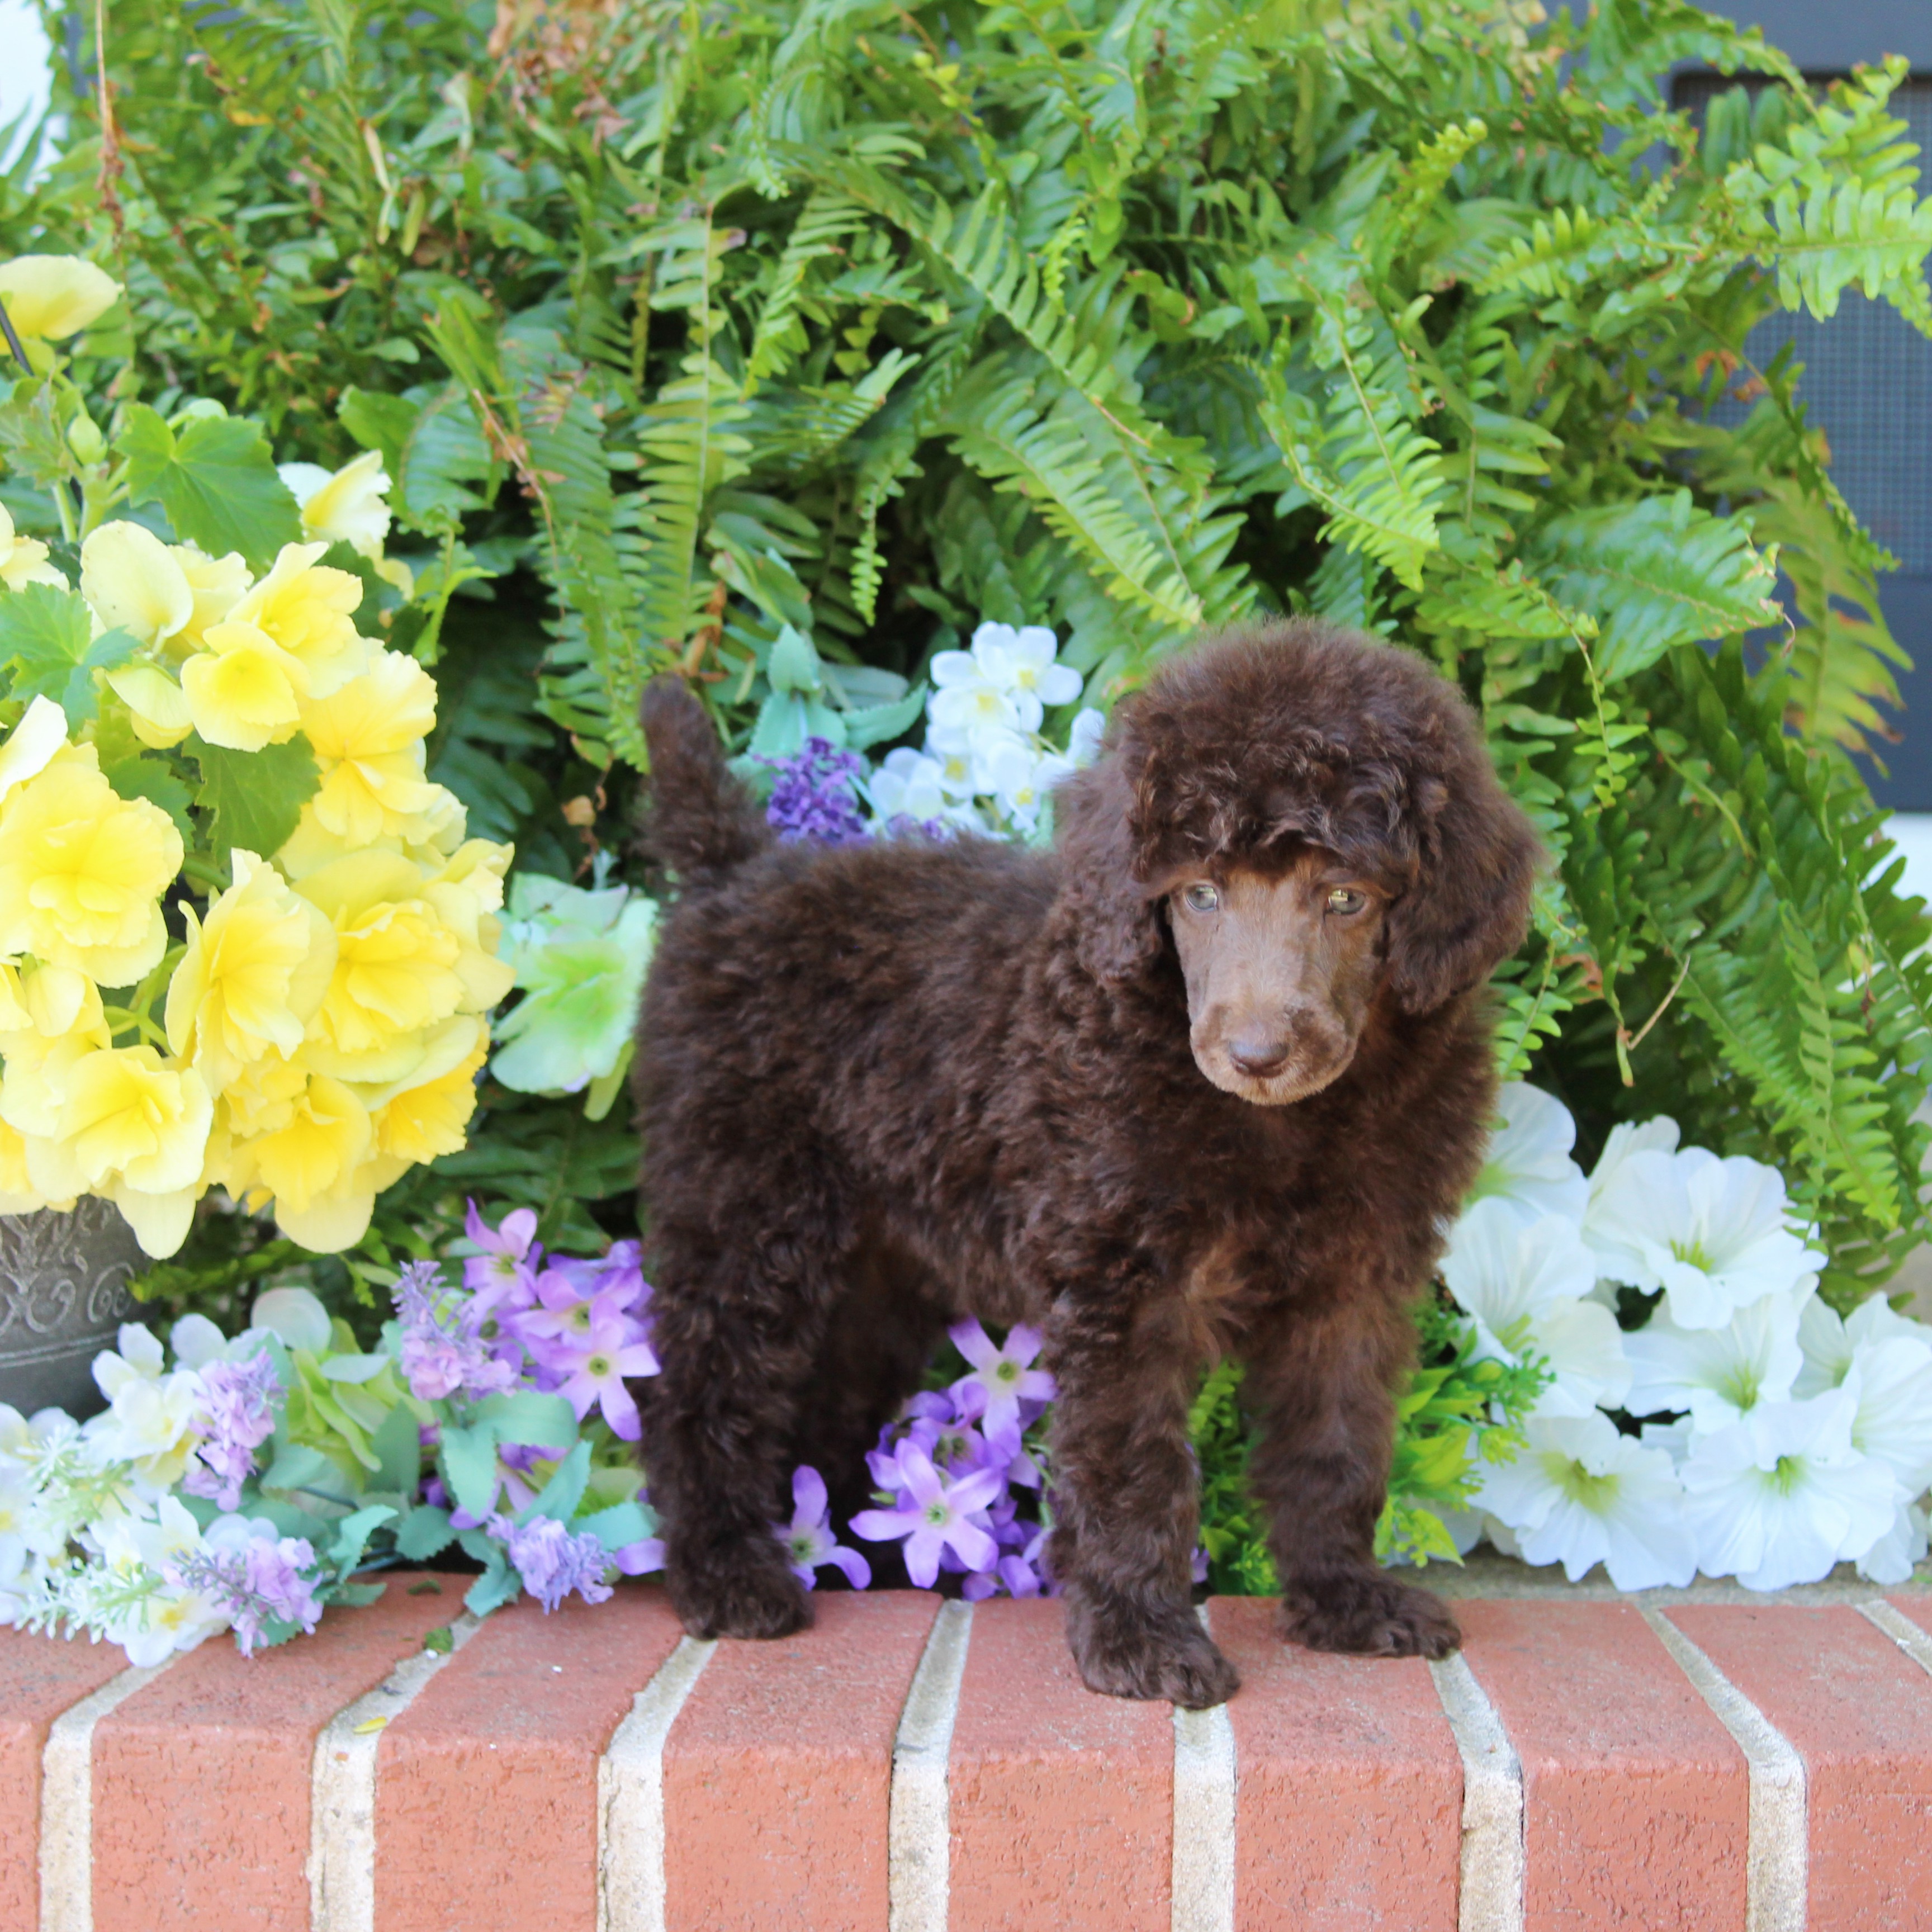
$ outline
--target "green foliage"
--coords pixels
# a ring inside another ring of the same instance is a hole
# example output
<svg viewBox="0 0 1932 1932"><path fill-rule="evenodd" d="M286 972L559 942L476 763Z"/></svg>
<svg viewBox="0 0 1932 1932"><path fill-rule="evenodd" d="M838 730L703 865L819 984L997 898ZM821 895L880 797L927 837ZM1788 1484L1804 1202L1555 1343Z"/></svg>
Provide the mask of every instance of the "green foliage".
<svg viewBox="0 0 1932 1932"><path fill-rule="evenodd" d="M886 705L979 617L1052 624L1103 704L1205 624L1305 608L1376 629L1430 656L1477 704L1498 766L1555 855L1526 949L1498 975L1503 1055L1570 1104L1588 1151L1616 1120L1670 1110L1693 1141L1778 1162L1823 1228L1840 1300L1870 1290L1922 1232L1916 1110L1932 1058L1921 914L1898 898L1870 801L1846 755L1882 737L1901 655L1877 606L1882 554L1837 494L1790 362L1753 368L1746 338L1778 304L1828 317L1852 288L1932 330L1923 266L1932 230L1887 64L1814 93L1775 50L1678 0L1601 0L1586 20L1515 0L1181 0L1160 9L1076 0L1058 11L796 0L564 9L379 0L188 8L123 0L108 26L119 140L104 148L92 95L66 100L68 143L38 187L0 181L0 227L13 248L86 248L129 285L100 343L138 335L158 421L200 394L263 417L282 455L382 451L429 596L411 646L434 660L483 574L542 579L541 644L518 658L530 703L607 782L561 781L478 677L439 755L495 824L550 810L522 766L598 800L596 836L617 843L640 681L674 664L702 688L738 749L760 719ZM8 496L38 534L66 530L56 422L27 394L0 406L0 442L41 494ZM508 1107L482 1185L523 1185L517 1161L571 1158L560 1122ZM788 690L788 628L825 668L899 677L898 689ZM1665 76L1688 58L1738 77L1696 122L1664 104ZM1707 646L1768 630L1757 664ZM1736 427L1711 417L1727 389L1754 406ZM1788 626L1766 604L1778 574L1791 586Z"/></svg>
<svg viewBox="0 0 1932 1932"><path fill-rule="evenodd" d="M70 729L76 729L95 715L98 694L93 674L97 670L111 670L126 662L136 647L136 640L122 629L110 629L94 638L88 607L78 595L47 584L33 582L0 598L0 671L7 674L7 689L16 701L44 695L62 706Z"/></svg>
<svg viewBox="0 0 1932 1932"><path fill-rule="evenodd" d="M215 412L196 415L176 430L151 407L137 404L130 410L115 448L126 460L129 501L136 506L158 500L179 539L194 543L212 557L238 551L257 572L267 570L283 544L300 541L302 534L297 503L276 473L267 442L258 423Z"/></svg>
<svg viewBox="0 0 1932 1932"><path fill-rule="evenodd" d="M244 753L210 746L192 736L185 747L201 772L201 802L212 814L210 844L217 852L238 848L262 856L278 851L296 828L302 807L317 789L320 778L314 754L300 737Z"/></svg>

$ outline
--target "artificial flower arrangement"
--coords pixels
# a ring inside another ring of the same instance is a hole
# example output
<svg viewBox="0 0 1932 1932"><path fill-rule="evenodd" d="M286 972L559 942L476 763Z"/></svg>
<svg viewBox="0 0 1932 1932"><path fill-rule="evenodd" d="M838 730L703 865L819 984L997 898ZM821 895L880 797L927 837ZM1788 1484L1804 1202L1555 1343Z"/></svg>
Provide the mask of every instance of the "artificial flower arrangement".
<svg viewBox="0 0 1932 1932"><path fill-rule="evenodd" d="M1539 1358L1548 1377L1525 1423L1526 1448L1511 1460L1472 1462L1469 1508L1444 1525L1460 1551L1482 1538L1534 1564L1562 1562L1574 1581L1600 1561L1618 1588L1687 1584L1698 1570L1766 1590L1817 1580L1843 1560L1876 1582L1901 1582L1928 1552L1924 1493L1932 1482L1932 1330L1873 1296L1843 1320L1815 1292L1822 1256L1792 1221L1781 1176L1760 1162L1679 1146L1679 1129L1667 1118L1615 1129L1588 1178L1570 1157L1575 1126L1560 1102L1517 1083L1504 1089L1502 1121L1471 1202L1454 1228L1442 1270L1478 1355L1504 1362Z"/></svg>
<svg viewBox="0 0 1932 1932"><path fill-rule="evenodd" d="M626 1380L656 1373L649 1302L635 1243L620 1242L596 1260L544 1253L528 1209L490 1226L471 1208L463 1285L448 1284L436 1263L410 1264L394 1284L394 1316L368 1353L305 1288L272 1288L256 1299L250 1328L231 1340L195 1314L175 1323L170 1353L145 1326L130 1323L94 1366L108 1409L83 1424L55 1410L27 1419L0 1406L0 1623L106 1638L146 1664L230 1628L244 1654L313 1628L327 1604L369 1601L370 1574L400 1562L427 1562L454 1544L482 1566L465 1601L479 1616L527 1592L550 1611L573 1592L592 1604L608 1599L615 1576L656 1570L662 1555L634 1449L641 1426ZM1040 1593L1046 1525L1040 1426L1054 1389L1034 1362L1041 1338L1017 1327L998 1345L972 1322L953 1330L968 1372L914 1400L868 1458L880 1505L854 1518L857 1537L902 1545L906 1574L922 1587L950 1571L967 1597ZM819 1472L794 1472L791 1521L772 1526L808 1588L828 1564L862 1588L872 1574L863 1555L836 1541Z"/></svg>
<svg viewBox="0 0 1932 1932"><path fill-rule="evenodd" d="M332 475L303 464L274 469L259 429L204 401L166 418L141 404L119 410L110 445L52 346L98 321L120 295L110 277L73 257L24 257L0 267L0 292L29 367L4 408L52 439L41 472L77 561L78 588L0 512L0 1214L70 1207L85 1194L112 1201L150 1256L174 1254L209 1188L273 1214L284 1234L313 1251L339 1251L362 1238L377 1193L410 1167L463 1146L493 1007L513 977L494 952L508 848L466 838L460 801L426 777L424 742L436 721L436 688L422 664L357 628L370 584L410 585L406 567L384 556L388 478L373 454Z"/></svg>

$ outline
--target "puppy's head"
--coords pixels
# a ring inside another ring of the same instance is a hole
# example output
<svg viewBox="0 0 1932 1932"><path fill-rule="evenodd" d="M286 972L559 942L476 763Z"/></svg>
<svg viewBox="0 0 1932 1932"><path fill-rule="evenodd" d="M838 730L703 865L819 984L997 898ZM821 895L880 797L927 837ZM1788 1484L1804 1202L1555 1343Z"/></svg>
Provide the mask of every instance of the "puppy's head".
<svg viewBox="0 0 1932 1932"><path fill-rule="evenodd" d="M1260 1104L1282 1105L1321 1090L1348 1066L1382 988L1408 1012L1424 1014L1480 982L1522 940L1539 850L1531 827L1498 784L1461 695L1412 652L1303 620L1199 646L1118 707L1103 758L1056 794L1065 902L1074 910L1081 962L1099 978L1120 981L1152 974L1172 943L1186 987L1190 1041L1200 1070L1217 1086Z"/></svg>

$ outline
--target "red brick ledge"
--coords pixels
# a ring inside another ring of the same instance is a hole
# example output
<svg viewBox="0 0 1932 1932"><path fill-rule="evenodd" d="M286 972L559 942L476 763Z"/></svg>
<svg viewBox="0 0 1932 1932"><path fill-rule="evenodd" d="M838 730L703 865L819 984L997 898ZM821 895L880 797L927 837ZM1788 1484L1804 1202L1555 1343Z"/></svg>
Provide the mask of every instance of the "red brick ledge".
<svg viewBox="0 0 1932 1932"><path fill-rule="evenodd" d="M814 1632L770 1646L685 1640L655 1588L626 1586L611 1604L544 1616L524 1604L478 1624L460 1615L461 1579L431 1595L398 1580L373 1609L329 1612L316 1636L246 1661L218 1641L156 1670L121 1670L118 1651L0 1631L0 1927L5 1932L725 1932L742 1928L1242 1932L1384 1927L1412 1932L1666 1926L1876 1932L1932 1926L1932 1596L1902 1593L1819 1604L1462 1600L1464 1654L1438 1666L1318 1657L1277 1642L1267 1603L1216 1599L1205 1615L1246 1679L1232 1706L1198 1714L1091 1696L1072 1672L1053 1603L950 1604L922 1593L824 1596ZM452 1630L447 1652L422 1647L439 1626Z"/></svg>

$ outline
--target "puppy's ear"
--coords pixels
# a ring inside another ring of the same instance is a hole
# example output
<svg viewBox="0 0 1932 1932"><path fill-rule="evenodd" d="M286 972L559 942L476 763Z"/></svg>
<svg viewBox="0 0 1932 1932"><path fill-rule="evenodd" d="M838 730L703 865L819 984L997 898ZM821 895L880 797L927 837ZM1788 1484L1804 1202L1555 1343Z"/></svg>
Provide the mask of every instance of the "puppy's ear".
<svg viewBox="0 0 1932 1932"><path fill-rule="evenodd" d="M1056 844L1064 868L1059 900L1076 917L1077 954L1082 966L1100 980L1119 981L1138 977L1160 956L1164 942L1158 903L1148 896L1136 878L1135 788L1126 768L1135 748L1123 747L1110 750L1096 765L1064 781L1053 792Z"/></svg>
<svg viewBox="0 0 1932 1932"><path fill-rule="evenodd" d="M1534 880L1543 854L1533 830L1485 766L1471 760L1445 780L1426 777L1415 786L1412 802L1424 821L1417 881L1393 908L1388 923L1390 979L1403 1008L1411 1013L1424 1014L1480 982L1520 944L1527 928Z"/></svg>

